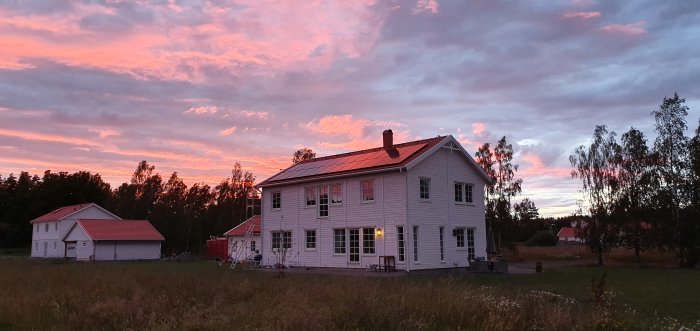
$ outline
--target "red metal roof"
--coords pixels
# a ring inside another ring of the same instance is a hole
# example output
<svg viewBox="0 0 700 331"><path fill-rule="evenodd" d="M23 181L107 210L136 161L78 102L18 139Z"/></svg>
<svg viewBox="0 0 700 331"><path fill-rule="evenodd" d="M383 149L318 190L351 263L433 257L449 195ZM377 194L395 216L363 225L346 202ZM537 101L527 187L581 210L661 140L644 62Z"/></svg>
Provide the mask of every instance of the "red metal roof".
<svg viewBox="0 0 700 331"><path fill-rule="evenodd" d="M51 212L34 219L29 222L31 223L38 223L51 222L58 221L67 216L81 210L93 205L93 203L86 203L84 204L80 204L67 206L59 208Z"/></svg>
<svg viewBox="0 0 700 331"><path fill-rule="evenodd" d="M576 237L576 235L577 229L572 227L564 227L560 229L557 235L559 237Z"/></svg>
<svg viewBox="0 0 700 331"><path fill-rule="evenodd" d="M224 236L245 236L247 230L251 223L254 226L253 231L254 236L260 234L260 227L262 219L260 215L255 215L244 222L238 225L225 233L224 232Z"/></svg>
<svg viewBox="0 0 700 331"><path fill-rule="evenodd" d="M149 240L162 241L166 239L146 220L90 220L82 219L77 221L77 225L82 227L90 238L97 241L102 240L128 241L135 240Z"/></svg>
<svg viewBox="0 0 700 331"><path fill-rule="evenodd" d="M328 175L342 175L359 173L370 170L382 170L399 169L429 150L434 146L445 139L444 135L437 137L394 145L390 150L381 147L312 159L300 162L280 172L257 185L261 187L279 184L299 180L314 179Z"/></svg>

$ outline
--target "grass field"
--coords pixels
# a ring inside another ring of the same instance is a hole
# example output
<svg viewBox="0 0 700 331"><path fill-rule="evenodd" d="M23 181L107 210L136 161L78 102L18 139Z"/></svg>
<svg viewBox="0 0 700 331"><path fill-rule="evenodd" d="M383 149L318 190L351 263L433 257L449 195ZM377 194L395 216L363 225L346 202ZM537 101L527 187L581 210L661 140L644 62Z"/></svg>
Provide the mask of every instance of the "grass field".
<svg viewBox="0 0 700 331"><path fill-rule="evenodd" d="M700 273L696 270L621 268L570 268L541 274L523 275L470 274L463 271L400 273L395 277L302 273L289 273L283 278L277 278L273 272L216 268L213 262L91 263L72 263L18 259L0 260L0 329L120 330L129 329L167 330L176 329L267 329L290 330L352 329L413 330L418 329L517 330L608 329L633 330L656 329L678 330L680 325L699 329ZM592 276L601 274L607 272L607 289L617 296L601 302L593 302L590 286Z"/></svg>

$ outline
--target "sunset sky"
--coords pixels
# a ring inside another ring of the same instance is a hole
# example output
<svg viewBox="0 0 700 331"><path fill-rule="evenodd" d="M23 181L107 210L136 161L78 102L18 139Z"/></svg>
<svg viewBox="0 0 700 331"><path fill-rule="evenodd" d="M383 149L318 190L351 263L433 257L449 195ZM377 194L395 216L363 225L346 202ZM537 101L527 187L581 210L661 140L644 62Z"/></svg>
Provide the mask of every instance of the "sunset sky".
<svg viewBox="0 0 700 331"><path fill-rule="evenodd" d="M351 1L98 1L0 0L0 176L23 171L41 175L45 170L73 172L83 170L100 173L112 186L128 180L140 160L147 160L165 177L176 170L188 185L197 182L215 184L228 175L236 160L261 181L289 165L292 152L301 147L310 147L321 156L381 146L381 130L392 128L397 142L453 134L472 155L483 142L494 142L504 135L513 143L524 195L534 201L544 216L568 215L575 211L579 182L571 178L568 157L577 146L588 141L596 124L605 124L620 134L635 125L654 143L652 110L676 91L687 100L689 135L697 128L700 115L700 1L492 1L441 0Z"/></svg>

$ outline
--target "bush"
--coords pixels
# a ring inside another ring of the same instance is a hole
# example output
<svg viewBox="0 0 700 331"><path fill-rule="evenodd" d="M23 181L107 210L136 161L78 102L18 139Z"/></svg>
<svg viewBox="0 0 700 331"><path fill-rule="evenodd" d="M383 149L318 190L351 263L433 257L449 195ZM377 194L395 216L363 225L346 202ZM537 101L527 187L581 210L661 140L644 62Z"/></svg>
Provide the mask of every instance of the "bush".
<svg viewBox="0 0 700 331"><path fill-rule="evenodd" d="M558 237L550 231L539 231L532 237L525 242L525 246L556 246L558 242Z"/></svg>

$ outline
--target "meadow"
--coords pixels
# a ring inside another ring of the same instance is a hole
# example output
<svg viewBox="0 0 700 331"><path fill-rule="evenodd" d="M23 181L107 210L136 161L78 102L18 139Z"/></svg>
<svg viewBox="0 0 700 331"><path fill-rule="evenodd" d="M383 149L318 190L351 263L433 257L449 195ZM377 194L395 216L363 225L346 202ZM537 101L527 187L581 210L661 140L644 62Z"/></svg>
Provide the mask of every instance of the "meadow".
<svg viewBox="0 0 700 331"><path fill-rule="evenodd" d="M474 274L462 270L397 273L388 277L374 277L358 272L346 274L339 273L289 272L282 278L270 271L218 268L210 261L180 262L83 263L5 258L0 261L0 329L111 330L193 330L228 329L321 330L333 329L350 330L594 330L678 330L681 326L700 330L700 274L698 270L570 267L540 274L520 275ZM602 276L604 271L607 276L599 294L591 290L591 279Z"/></svg>

